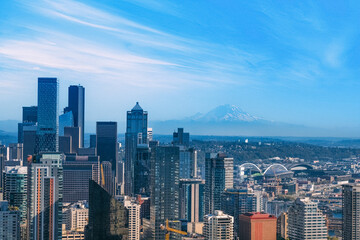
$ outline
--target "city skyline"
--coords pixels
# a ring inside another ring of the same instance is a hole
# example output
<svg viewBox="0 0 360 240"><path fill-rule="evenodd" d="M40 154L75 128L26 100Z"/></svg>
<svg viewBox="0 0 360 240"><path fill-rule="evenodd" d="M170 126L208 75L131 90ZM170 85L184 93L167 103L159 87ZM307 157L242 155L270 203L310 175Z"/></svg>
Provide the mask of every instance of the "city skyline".
<svg viewBox="0 0 360 240"><path fill-rule="evenodd" d="M226 4L213 2L205 5L188 1L181 5L164 1L122 1L115 4L110 2L80 1L65 0L54 2L39 0L29 3L18 1L1 3L0 26L4 33L0 37L0 61L2 65L0 72L0 101L12 103L2 107L1 120L21 120L20 106L36 105L36 77L55 77L59 79L59 108L64 109L67 101L67 87L79 83L87 89L86 119L90 121L112 120L125 123L125 111L138 100L151 114L151 120L182 119L200 112L206 112L225 103L237 105L253 115L280 122L315 126L356 128L360 119L357 78L359 71L357 66L359 61L357 41L359 37L359 31L352 23L357 19L359 3L354 1L340 2L303 2L271 5L257 1L246 3L230 2Z"/></svg>

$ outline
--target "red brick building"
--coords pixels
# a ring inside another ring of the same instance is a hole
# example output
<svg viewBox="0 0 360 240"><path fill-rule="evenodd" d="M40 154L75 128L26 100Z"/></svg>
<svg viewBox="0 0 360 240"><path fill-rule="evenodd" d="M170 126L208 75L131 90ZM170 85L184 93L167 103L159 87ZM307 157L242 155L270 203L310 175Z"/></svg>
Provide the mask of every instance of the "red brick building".
<svg viewBox="0 0 360 240"><path fill-rule="evenodd" d="M239 216L239 231L238 235L240 240L276 240L276 232L277 220L276 216L264 213L254 212L249 212Z"/></svg>

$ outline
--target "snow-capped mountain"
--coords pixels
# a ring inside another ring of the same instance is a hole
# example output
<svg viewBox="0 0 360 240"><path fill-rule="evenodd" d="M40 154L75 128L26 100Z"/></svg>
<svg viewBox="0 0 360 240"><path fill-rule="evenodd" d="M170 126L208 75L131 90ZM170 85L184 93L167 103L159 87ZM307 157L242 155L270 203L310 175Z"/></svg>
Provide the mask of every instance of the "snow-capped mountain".
<svg viewBox="0 0 360 240"><path fill-rule="evenodd" d="M198 113L188 119L195 121L212 122L220 122L224 121L228 122L237 121L251 122L259 120L261 120L261 118L253 116L249 113L245 112L240 108L234 105L227 104L225 105L221 105L217 107L205 114Z"/></svg>

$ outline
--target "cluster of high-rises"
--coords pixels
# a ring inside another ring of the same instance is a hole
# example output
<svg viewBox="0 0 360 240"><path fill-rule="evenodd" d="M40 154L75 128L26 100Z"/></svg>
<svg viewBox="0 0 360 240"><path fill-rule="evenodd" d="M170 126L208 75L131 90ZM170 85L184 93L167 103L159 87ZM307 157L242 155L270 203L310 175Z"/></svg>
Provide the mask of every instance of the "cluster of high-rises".
<svg viewBox="0 0 360 240"><path fill-rule="evenodd" d="M190 135L180 128L173 133L173 140L171 144L165 144L153 139L152 129L148 127L148 113L142 109L138 102L126 115L125 148L118 141L118 122L96 122L96 134L85 135L85 89L81 86L70 86L68 90L68 105L59 115L59 83L57 78L38 78L38 98L37 106L23 107L22 122L18 124L18 143L0 146L1 189L0 216L0 239L32 239L36 240L53 239L127 239L132 240L147 239L158 240L162 239L261 240L289 239L294 240L327 239L328 235L326 218L316 203L308 198L299 198L284 209L279 209L276 201L268 202L263 189L234 185L234 159L222 153L206 153L191 146ZM360 185L345 185L343 189L343 240L360 239ZM264 212L271 209L274 213L269 214Z"/></svg>

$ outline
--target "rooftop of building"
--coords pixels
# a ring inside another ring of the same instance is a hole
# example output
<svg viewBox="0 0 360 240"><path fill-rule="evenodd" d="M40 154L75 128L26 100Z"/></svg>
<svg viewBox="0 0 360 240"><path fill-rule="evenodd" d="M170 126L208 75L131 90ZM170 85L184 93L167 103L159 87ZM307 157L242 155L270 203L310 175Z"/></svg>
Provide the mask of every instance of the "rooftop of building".
<svg viewBox="0 0 360 240"><path fill-rule="evenodd" d="M132 109L132 111L142 111L144 110L140 107L139 102L136 102L136 104Z"/></svg>
<svg viewBox="0 0 360 240"><path fill-rule="evenodd" d="M6 166L5 169L6 174L27 174L27 167L21 166Z"/></svg>
<svg viewBox="0 0 360 240"><path fill-rule="evenodd" d="M259 212L249 212L242 215L249 217L251 219L277 219L275 215L267 214L269 213Z"/></svg>

